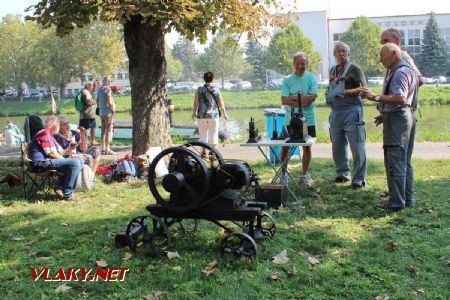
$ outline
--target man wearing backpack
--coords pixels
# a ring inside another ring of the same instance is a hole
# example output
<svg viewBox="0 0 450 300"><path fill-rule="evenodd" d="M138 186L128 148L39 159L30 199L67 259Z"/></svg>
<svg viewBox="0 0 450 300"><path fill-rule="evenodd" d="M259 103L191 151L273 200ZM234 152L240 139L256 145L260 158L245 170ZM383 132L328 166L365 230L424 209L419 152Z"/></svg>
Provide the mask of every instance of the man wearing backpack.
<svg viewBox="0 0 450 300"><path fill-rule="evenodd" d="M84 88L81 92L81 100L84 107L80 110L80 114L79 127L81 128L85 128L86 130L91 129L90 134L91 132L91 145L94 146L99 144L95 140L96 119L95 110L94 106L98 103L94 100L91 94L92 88L93 87L91 83L86 83Z"/></svg>

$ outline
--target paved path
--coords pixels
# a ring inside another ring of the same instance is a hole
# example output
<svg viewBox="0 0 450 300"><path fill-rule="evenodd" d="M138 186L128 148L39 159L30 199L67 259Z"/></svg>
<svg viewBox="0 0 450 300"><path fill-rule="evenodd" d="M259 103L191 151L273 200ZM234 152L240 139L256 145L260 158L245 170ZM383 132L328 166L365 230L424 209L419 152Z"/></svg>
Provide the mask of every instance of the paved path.
<svg viewBox="0 0 450 300"><path fill-rule="evenodd" d="M450 142L440 142L436 143L432 142L424 142L420 143L416 143L413 155L414 158L431 159L450 159ZM227 144L223 145L219 145L218 149L224 158L229 159L238 159L248 161L262 160L264 158L257 148L241 147L237 144ZM327 143L319 143L313 145L312 152L313 158L331 158L331 144ZM13 160L20 159L20 149L17 147L0 147L0 160ZM373 159L383 159L383 151L381 143L366 143L368 158ZM112 148L117 154L113 156L109 155L102 156L102 158L109 160L121 157L127 153L131 153L131 146L118 146Z"/></svg>

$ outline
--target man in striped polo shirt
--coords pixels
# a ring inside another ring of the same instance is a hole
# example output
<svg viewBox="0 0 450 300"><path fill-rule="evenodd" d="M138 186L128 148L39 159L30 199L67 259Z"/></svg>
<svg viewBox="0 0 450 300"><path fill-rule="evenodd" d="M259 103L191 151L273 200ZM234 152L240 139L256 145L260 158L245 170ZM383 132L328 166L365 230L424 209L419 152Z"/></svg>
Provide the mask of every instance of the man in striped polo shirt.
<svg viewBox="0 0 450 300"><path fill-rule="evenodd" d="M71 158L72 151L77 145L74 143L70 145L65 149L62 148L53 137L59 130L59 123L57 117L51 116L46 120L45 127L37 133L31 142L29 148L29 157L32 161L30 165L32 170L36 172L43 172L49 170L55 170L63 174L60 178L58 186L55 189L55 193L62 199L67 200L71 200L76 186L78 176L83 165L83 161L78 158Z"/></svg>

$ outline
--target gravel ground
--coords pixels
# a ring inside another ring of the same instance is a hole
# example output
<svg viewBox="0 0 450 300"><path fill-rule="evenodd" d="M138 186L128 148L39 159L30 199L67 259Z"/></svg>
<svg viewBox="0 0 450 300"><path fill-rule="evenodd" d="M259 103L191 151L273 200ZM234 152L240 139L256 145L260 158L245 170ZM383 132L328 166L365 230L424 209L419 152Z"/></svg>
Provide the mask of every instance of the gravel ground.
<svg viewBox="0 0 450 300"><path fill-rule="evenodd" d="M416 143L412 158L431 159L450 159L450 142L441 142L437 143L433 142L424 142L420 143ZM225 144L223 145L219 145L218 149L225 159L238 159L248 161L262 160L263 156L257 148L241 147L237 144ZM331 144L327 143L319 143L313 145L312 152L313 158L331 158ZM20 159L20 149L17 147L0 147L0 160L9 160ZM373 159L383 159L383 154L382 143L368 143L366 146L368 158ZM108 155L102 156L103 159L110 160L121 157L126 154L131 152L131 146L118 146L111 148L117 153L114 155ZM262 150L268 151L265 146Z"/></svg>

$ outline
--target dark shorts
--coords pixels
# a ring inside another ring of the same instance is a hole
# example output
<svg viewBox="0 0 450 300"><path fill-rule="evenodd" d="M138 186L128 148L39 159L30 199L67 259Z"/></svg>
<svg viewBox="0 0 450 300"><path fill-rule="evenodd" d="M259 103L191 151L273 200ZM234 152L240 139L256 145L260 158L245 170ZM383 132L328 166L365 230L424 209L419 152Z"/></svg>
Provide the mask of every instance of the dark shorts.
<svg viewBox="0 0 450 300"><path fill-rule="evenodd" d="M316 137L316 129L315 125L310 125L312 126L307 126L308 135L314 138ZM288 138L290 136L289 131L290 126L289 125L285 125L284 127L283 125L283 131L282 133L284 137Z"/></svg>
<svg viewBox="0 0 450 300"><path fill-rule="evenodd" d="M79 127L82 127L86 129L91 128L96 128L96 120L95 118L92 118L88 119L80 119L79 122Z"/></svg>

